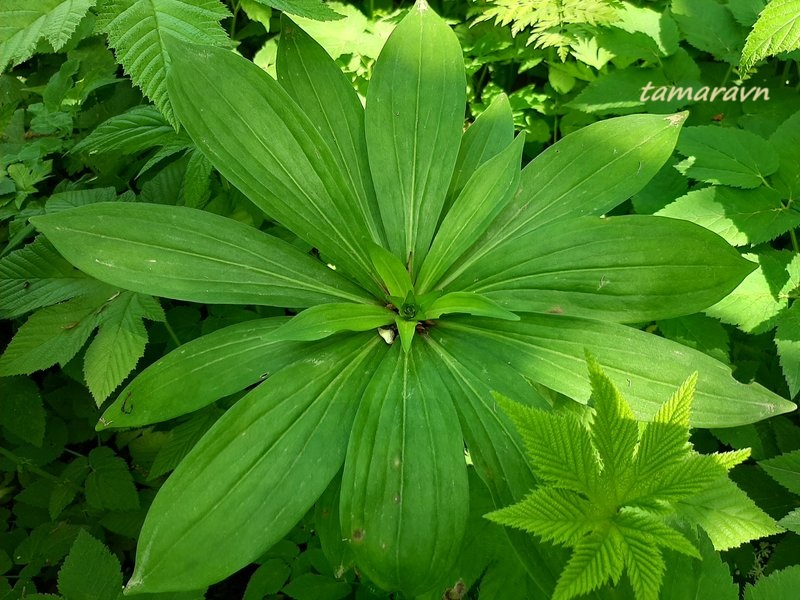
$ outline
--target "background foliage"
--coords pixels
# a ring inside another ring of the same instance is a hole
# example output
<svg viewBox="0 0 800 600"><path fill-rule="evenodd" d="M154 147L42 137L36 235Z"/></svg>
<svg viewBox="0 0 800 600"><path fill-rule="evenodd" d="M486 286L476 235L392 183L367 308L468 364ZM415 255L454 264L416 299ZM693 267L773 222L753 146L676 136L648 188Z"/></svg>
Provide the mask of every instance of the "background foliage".
<svg viewBox="0 0 800 600"><path fill-rule="evenodd" d="M373 63L389 33L410 3L378 0L344 3L295 0L44 0L34 3L12 0L0 8L0 313L4 351L0 364L0 598L115 599L131 571L133 550L147 508L165 477L237 396L199 412L161 425L123 432L94 432L100 407L134 373L180 344L225 326L284 311L209 305L199 306L113 289L74 270L42 237L35 240L28 217L101 201L168 203L200 208L264 229L308 250L290 234L265 220L237 190L220 177L183 132L177 132L165 84L166 55L159 28L187 41L235 48L274 75L281 11L287 11L329 51L364 95ZM800 391L800 249L795 231L800 221L800 105L799 0L681 0L646 2L590 1L442 0L430 4L453 25L466 52L469 120L482 113L501 92L508 94L527 159L563 136L604 117L640 112L691 111L673 158L646 188L615 212L664 215L692 221L720 234L758 266L732 294L704 313L641 324L642 328L693 347L730 365L740 382L755 381L790 399ZM751 448L751 458L729 476L788 531L717 554L705 538L698 541L702 564L670 550L664 551L665 568L695 575L666 579L662 598L685 598L689 594L772 599L800 584L800 431L795 413L747 426L693 432L695 447L703 453ZM293 532L246 570L204 592L158 595L164 598L383 598L382 592L355 574L344 545L336 545L335 499L323 499ZM486 491L471 472L471 516L457 572L470 574L460 587L455 572L447 598L528 598L528 579L496 527L481 517L491 509ZM641 91L649 82L656 86L759 86L769 89L769 100L728 101L642 100Z"/></svg>

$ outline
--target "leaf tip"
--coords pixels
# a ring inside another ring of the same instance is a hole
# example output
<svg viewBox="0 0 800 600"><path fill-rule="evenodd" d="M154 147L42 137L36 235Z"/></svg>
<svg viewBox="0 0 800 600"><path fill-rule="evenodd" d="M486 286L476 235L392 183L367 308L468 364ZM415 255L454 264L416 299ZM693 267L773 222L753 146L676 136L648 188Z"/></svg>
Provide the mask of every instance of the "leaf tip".
<svg viewBox="0 0 800 600"><path fill-rule="evenodd" d="M675 114L669 115L663 117L670 127L679 127L685 122L688 117L689 113L688 111L683 111Z"/></svg>

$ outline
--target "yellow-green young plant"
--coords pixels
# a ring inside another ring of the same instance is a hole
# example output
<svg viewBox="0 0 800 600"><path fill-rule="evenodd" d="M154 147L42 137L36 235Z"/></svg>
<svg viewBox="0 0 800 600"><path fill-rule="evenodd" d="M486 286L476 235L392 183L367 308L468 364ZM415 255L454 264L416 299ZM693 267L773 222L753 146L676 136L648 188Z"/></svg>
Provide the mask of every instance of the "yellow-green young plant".
<svg viewBox="0 0 800 600"><path fill-rule="evenodd" d="M703 528L718 551L729 549L755 538L774 534L783 530L727 477L728 470L750 457L750 449L709 455L696 453L689 442L689 419L698 375L692 375L655 413L652 421L640 427L625 399L597 362L590 358L589 365L594 413L588 426L573 410L549 411L528 407L498 396L498 401L521 434L540 485L519 503L488 514L487 518L507 526L518 528L572 549L572 554L561 574L553 596L554 600L573 598L590 592L610 581L616 585L626 570L637 600L657 600L666 568L662 550L673 550L700 560L700 551L681 529L683 525Z"/></svg>
<svg viewBox="0 0 800 600"><path fill-rule="evenodd" d="M249 61L226 49L166 41L171 56L166 88L176 117L214 167L275 221L318 250L321 259L242 223L191 208L130 203L98 203L31 219L68 261L95 278L131 291L193 302L284 306L300 312L294 317L269 318L233 325L187 343L144 369L106 410L98 427L134 427L172 419L254 385L200 440L158 492L142 528L129 593L197 589L216 582L254 560L292 528L326 491L340 498L341 538L348 540L360 572L385 589L413 595L435 587L457 555L467 519L469 499L464 445L498 508L519 500L535 483L513 424L496 409L491 390L547 408L531 381L585 403L590 395L582 358L586 347L628 391L636 417L653 417L663 393L697 370L702 373L693 412L695 426L720 427L750 423L795 407L762 387L735 382L726 366L698 352L624 325L696 312L723 298L753 267L719 237L695 224L655 216L600 218L642 188L670 156L685 115L636 115L594 124L561 140L520 171L523 138L515 139L508 100L500 98L464 133L465 71L457 37L422 0L395 29L377 61L364 108L349 82L319 45L287 19L282 29L276 82ZM543 596L551 593L566 555L522 532L507 533Z"/></svg>

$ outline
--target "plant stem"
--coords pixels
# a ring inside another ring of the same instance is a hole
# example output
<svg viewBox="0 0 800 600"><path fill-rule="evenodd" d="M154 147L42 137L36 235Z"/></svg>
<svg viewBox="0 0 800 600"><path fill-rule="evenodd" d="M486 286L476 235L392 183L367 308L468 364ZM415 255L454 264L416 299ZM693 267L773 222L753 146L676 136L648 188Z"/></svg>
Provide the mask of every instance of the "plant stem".
<svg viewBox="0 0 800 600"><path fill-rule="evenodd" d="M7 458L16 464L19 468L23 469L59 484L71 485L73 487L79 487L64 481L63 481L54 475L36 466L31 464L26 460L19 457L10 451L0 446L0 455Z"/></svg>
<svg viewBox="0 0 800 600"><path fill-rule="evenodd" d="M795 253L800 253L800 245L798 245L798 240L794 229L792 229L789 231L793 249Z"/></svg>

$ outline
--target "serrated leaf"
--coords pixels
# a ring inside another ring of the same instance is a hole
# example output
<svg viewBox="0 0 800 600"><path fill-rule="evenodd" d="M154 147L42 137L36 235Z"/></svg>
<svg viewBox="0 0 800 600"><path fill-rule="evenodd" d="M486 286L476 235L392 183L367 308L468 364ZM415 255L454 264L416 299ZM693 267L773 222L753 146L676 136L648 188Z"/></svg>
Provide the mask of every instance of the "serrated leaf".
<svg viewBox="0 0 800 600"><path fill-rule="evenodd" d="M658 215L687 220L698 224L716 233L733 245L757 244L768 241L800 225L800 213L784 206L780 193L762 186L752 190L743 190L720 186L712 186L689 192L659 211Z"/></svg>
<svg viewBox="0 0 800 600"><path fill-rule="evenodd" d="M758 462L760 466L774 479L784 487L794 494L800 495L800 450L783 454L779 456Z"/></svg>
<svg viewBox="0 0 800 600"><path fill-rule="evenodd" d="M735 484L728 479L723 479L710 486L704 491L683 500L677 505L680 516L703 528L709 536L716 550L721 551L736 547L753 539L779 533L783 530L772 518L764 512Z"/></svg>
<svg viewBox="0 0 800 600"><path fill-rule="evenodd" d="M795 533L800 534L800 508L797 508L784 517L779 521L779 524L786 529Z"/></svg>
<svg viewBox="0 0 800 600"><path fill-rule="evenodd" d="M624 552L625 566L637 600L657 600L663 577L665 566L662 556L655 545L648 540L636 535L627 535L625 539L625 548Z"/></svg>
<svg viewBox="0 0 800 600"><path fill-rule="evenodd" d="M106 292L83 296L35 312L17 332L0 359L0 376L30 373L47 368L57 363L63 366L76 355L97 325L99 310L114 293L106 286Z"/></svg>
<svg viewBox="0 0 800 600"><path fill-rule="evenodd" d="M759 136L749 131L727 127L709 126L698 126L683 129L678 141L677 150L689 159L677 165L678 170L688 177L713 184L727 185L745 188L755 188L765 183L765 177L775 172L779 166L779 157L768 142Z"/></svg>
<svg viewBox="0 0 800 600"><path fill-rule="evenodd" d="M254 0L256 2L290 14L319 21L335 21L345 17L338 13L321 0Z"/></svg>
<svg viewBox="0 0 800 600"><path fill-rule="evenodd" d="M125 461L116 455L110 447L100 447L92 450L88 456L90 471L86 478L85 487L86 500L91 507L102 510L122 511L136 509L139 505L138 494L131 474Z"/></svg>
<svg viewBox="0 0 800 600"><path fill-rule="evenodd" d="M51 519L56 520L64 508L71 504L77 495L81 490L85 478L89 471L89 464L87 459L83 457L77 457L68 464L63 470L53 488L48 505L48 509Z"/></svg>
<svg viewBox="0 0 800 600"><path fill-rule="evenodd" d="M41 447L44 440L46 414L38 388L34 382L28 378L18 377L5 378L0 378L0 424L10 435L35 446Z"/></svg>
<svg viewBox="0 0 800 600"><path fill-rule="evenodd" d="M779 158L779 165L778 169L771 178L778 190L782 192L789 201L800 199L800 171L796 167L800 159L800 110L780 124L770 137L769 142L778 154Z"/></svg>
<svg viewBox="0 0 800 600"><path fill-rule="evenodd" d="M620 539L614 530L593 533L584 538L578 543L558 582L552 600L563 600L572 598L594 591L610 579L615 583L619 581L624 566L623 559L619 551L620 547Z"/></svg>
<svg viewBox="0 0 800 600"><path fill-rule="evenodd" d="M695 47L731 64L737 64L740 56L741 41L745 30L737 23L726 7L713 0L671 0L671 12L688 42Z"/></svg>
<svg viewBox="0 0 800 600"><path fill-rule="evenodd" d="M71 153L85 152L91 154L113 152L118 152L122 154L134 154L158 146L164 145L178 136L172 126L154 106L146 105L136 107L120 115L116 115L108 119L96 127L91 133L72 148Z"/></svg>
<svg viewBox="0 0 800 600"><path fill-rule="evenodd" d="M17 317L27 312L96 291L105 285L95 280L87 277L61 257L44 236L38 236L34 242L21 249L11 253L0 261L0 318L9 319Z"/></svg>
<svg viewBox="0 0 800 600"><path fill-rule="evenodd" d="M5 72L8 65L14 66L30 58L34 53L38 42L45 38L56 52L65 45L89 10L95 5L96 0L39 0L33 4L24 0L10 0L3 3L0 12L0 73Z"/></svg>
<svg viewBox="0 0 800 600"><path fill-rule="evenodd" d="M759 267L745 278L739 286L723 299L703 312L710 316L719 319L724 323L735 325L744 331L754 333L763 331L774 324L774 320L788 305L787 300L778 296L770 284L765 266L766 257L745 253L744 258L759 262Z"/></svg>
<svg viewBox="0 0 800 600"><path fill-rule="evenodd" d="M689 598L713 598L717 600L739 600L739 586L733 582L728 566L714 549L711 543L706 536L702 536L698 544L702 558L698 560L674 552L666 553L666 572L661 593L662 600L685 600Z"/></svg>
<svg viewBox="0 0 800 600"><path fill-rule="evenodd" d="M800 303L794 302L786 312L781 315L775 334L775 342L782 370L790 391L790 397L795 397L800 389Z"/></svg>
<svg viewBox="0 0 800 600"><path fill-rule="evenodd" d="M117 58L133 81L156 105L167 120L177 129L177 123L166 87L166 70L169 60L164 38L171 37L187 43L202 44L209 46L228 46L230 42L226 33L219 24L220 20L231 15L218 0L113 0L102 3L98 11L97 27L108 36L108 43L114 50Z"/></svg>
<svg viewBox="0 0 800 600"><path fill-rule="evenodd" d="M755 585L749 584L745 587L744 600L794 600L797 594L798 587L800 587L800 566L795 565L773 573L766 577L760 578Z"/></svg>
<svg viewBox="0 0 800 600"><path fill-rule="evenodd" d="M80 530L58 574L58 590L69 600L97 600L101 598L111 600L119 599L122 595L122 575L119 561L104 544L94 538L84 530Z"/></svg>
<svg viewBox="0 0 800 600"><path fill-rule="evenodd" d="M84 360L84 373L87 385L99 407L135 367L144 352L147 341L147 333L142 319L147 319L163 321L165 317L157 299L132 292L122 292L115 298L106 304L99 318L99 331L87 349Z"/></svg>
<svg viewBox="0 0 800 600"><path fill-rule="evenodd" d="M760 14L752 30L748 36L741 56L740 67L743 71L748 71L757 62L767 57L783 52L789 52L800 47L800 0L771 0Z"/></svg>

